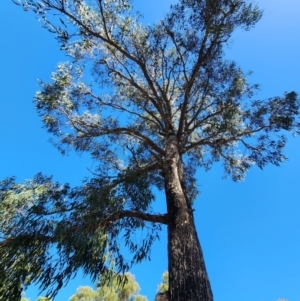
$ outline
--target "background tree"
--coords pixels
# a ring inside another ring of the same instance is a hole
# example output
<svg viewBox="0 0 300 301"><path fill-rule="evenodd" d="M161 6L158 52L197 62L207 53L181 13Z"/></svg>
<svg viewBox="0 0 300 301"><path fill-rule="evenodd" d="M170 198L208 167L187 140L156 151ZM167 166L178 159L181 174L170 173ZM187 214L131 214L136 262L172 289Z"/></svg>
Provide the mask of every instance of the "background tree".
<svg viewBox="0 0 300 301"><path fill-rule="evenodd" d="M147 298L139 294L140 288L133 275L127 272L125 275L118 279L117 275L113 276L109 283L100 279L97 285L97 290L93 290L92 288L87 286L83 287L79 287L74 295L70 297L69 301L147 301ZM126 276L126 282L120 285L120 282L124 281Z"/></svg>
<svg viewBox="0 0 300 301"><path fill-rule="evenodd" d="M242 1L181 1L162 22L145 28L131 15L127 1L99 1L94 3L55 1L27 1L23 4L26 9L31 8L37 12L49 30L56 33L63 49L76 60L73 64L60 64L51 84L41 83L42 91L37 95L36 104L50 132L58 136L57 146L65 153L64 145L72 147L79 151L89 151L99 163L97 176L75 189L55 183L40 175L24 185L16 185L11 178L3 182L2 197L7 219L1 225L4 236L0 251L3 259L3 279L8 283L21 283L28 274L44 288L56 283L53 294L81 267L94 277L99 270L106 271L107 254L113 254L121 271L128 268L121 255L117 239L119 233L125 234L125 243L133 253L132 263L138 262L147 256L160 224L168 224L170 288L172 300L212 300L212 295L193 221L192 200L196 194L194 174L196 165L208 169L214 161L223 161L226 173L233 176L234 180L242 179L248 168L255 163L261 168L268 163L278 164L285 159L282 153L286 138L277 135L282 130L297 130L299 125L297 117L299 102L295 92L265 101L249 100L255 89L247 84L242 71L233 63L222 60L222 47L237 26L249 28L260 18L259 9ZM153 186L165 188L168 211L166 215L152 214L150 207L153 197L151 190ZM140 247L130 237L133 229L147 227L147 222L156 223ZM80 77L90 56L94 62L93 70L97 86L84 84ZM60 258L51 262L47 251L51 245L57 247ZM60 13L68 19L58 19L61 25L47 19L48 12ZM8 298L20 294L20 287L10 285L4 296ZM19 255L25 250L25 259L16 260L11 254ZM127 156L122 163L119 156L122 152Z"/></svg>
<svg viewBox="0 0 300 301"><path fill-rule="evenodd" d="M114 274L112 278L110 278L109 282L99 279L96 290L88 286L82 286L78 287L76 293L69 298L69 301L147 301L146 297L139 294L140 289L139 285L132 274L128 273L122 276ZM38 297L37 301L51 301L51 299L46 297ZM22 297L21 301L31 301L28 298Z"/></svg>
<svg viewBox="0 0 300 301"><path fill-rule="evenodd" d="M79 287L78 287L75 294L70 297L69 301L94 301L99 300L101 299L97 299L97 291L94 291L91 287L87 286L81 286Z"/></svg>
<svg viewBox="0 0 300 301"><path fill-rule="evenodd" d="M155 301L168 301L169 299L169 276L168 271L165 271L162 276L162 280L160 284L158 286L158 293L156 294Z"/></svg>
<svg viewBox="0 0 300 301"><path fill-rule="evenodd" d="M165 271L162 276L161 282L158 287L158 292L165 293L163 292L169 291L169 276L168 271Z"/></svg>

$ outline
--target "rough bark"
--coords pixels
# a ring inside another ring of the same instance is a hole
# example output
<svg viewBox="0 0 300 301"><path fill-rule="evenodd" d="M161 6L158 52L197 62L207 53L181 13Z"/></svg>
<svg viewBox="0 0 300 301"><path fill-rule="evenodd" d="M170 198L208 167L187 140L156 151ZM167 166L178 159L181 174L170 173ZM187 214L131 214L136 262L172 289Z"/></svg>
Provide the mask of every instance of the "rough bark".
<svg viewBox="0 0 300 301"><path fill-rule="evenodd" d="M169 284L170 301L213 301L213 297L204 261L203 255L196 231L194 221L192 209L184 188L184 178L181 157L179 151L177 137L173 135L169 137L166 148L165 181L168 214L169 216L168 232Z"/></svg>
<svg viewBox="0 0 300 301"><path fill-rule="evenodd" d="M168 292L164 292L162 293L158 293L156 294L155 301L170 301L169 297L169 293Z"/></svg>

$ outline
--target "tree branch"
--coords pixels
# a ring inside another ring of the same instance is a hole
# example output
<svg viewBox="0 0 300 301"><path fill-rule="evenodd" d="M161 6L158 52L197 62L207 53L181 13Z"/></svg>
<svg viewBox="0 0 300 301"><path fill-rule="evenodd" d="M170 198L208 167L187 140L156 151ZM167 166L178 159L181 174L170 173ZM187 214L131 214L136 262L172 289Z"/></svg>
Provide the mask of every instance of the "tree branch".
<svg viewBox="0 0 300 301"><path fill-rule="evenodd" d="M116 221L123 218L137 218L146 221L154 223L168 224L169 223L168 218L168 214L150 214L138 211L125 210L123 211L118 211L113 213L99 223L99 226L105 226L107 223Z"/></svg>

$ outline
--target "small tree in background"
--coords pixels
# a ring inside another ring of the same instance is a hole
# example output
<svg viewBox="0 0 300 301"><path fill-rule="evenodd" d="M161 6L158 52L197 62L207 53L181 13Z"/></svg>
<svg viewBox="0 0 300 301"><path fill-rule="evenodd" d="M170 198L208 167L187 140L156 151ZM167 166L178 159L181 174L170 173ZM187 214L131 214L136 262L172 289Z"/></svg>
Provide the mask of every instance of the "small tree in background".
<svg viewBox="0 0 300 301"><path fill-rule="evenodd" d="M78 287L75 294L70 297L69 301L97 301L97 291L94 291L91 287L87 286L82 286Z"/></svg>
<svg viewBox="0 0 300 301"><path fill-rule="evenodd" d="M169 291L169 275L168 271L165 271L162 276L161 282L158 287L158 292L163 293Z"/></svg>
<svg viewBox="0 0 300 301"><path fill-rule="evenodd" d="M140 289L139 285L132 274L128 273L124 275L109 274L109 278L110 277L108 281L100 278L96 290L88 286L82 286L78 287L76 293L67 300L72 301L147 301L146 297L139 294ZM38 297L37 301L51 301L51 299L46 297ZM23 297L20 301L29 301L31 300Z"/></svg>
<svg viewBox="0 0 300 301"><path fill-rule="evenodd" d="M127 273L123 276L119 276L115 275L108 281L100 280L97 285L97 290L93 290L92 288L87 286L79 287L74 295L70 297L69 301L147 301L147 298L139 294L140 287L134 278L132 274Z"/></svg>
<svg viewBox="0 0 300 301"><path fill-rule="evenodd" d="M39 174L34 179L17 185L12 177L3 181L0 188L1 231L0 252L0 299L11 301L20 300L23 282L29 275L31 283L37 283L52 296L80 269L94 280L108 269L111 259L119 272L126 272L132 265L149 258L152 243L158 238L161 226L168 227L168 250L169 292L172 301L213 301L213 296L194 222L193 203L197 196L195 173L198 167L207 170L216 162L222 162L226 175L237 181L242 180L250 167L256 165L261 168L270 163L278 166L286 159L282 152L286 142L284 131L299 132L299 100L295 92L286 93L282 96L261 100L254 97L258 86L249 86L245 75L235 63L224 59L224 47L236 28L249 29L261 18L261 11L250 2L241 0L181 0L171 7L169 13L160 21L152 25L143 25L127 0L13 0L27 10L34 11L47 29L56 35L62 49L72 60L59 64L50 83L40 82L40 91L36 94L35 105L47 129L55 138L53 142L63 154L70 149L89 153L94 161L98 163L94 178L86 179L80 187L71 188L68 184L54 183L51 178ZM167 213L155 213L151 206L155 199L154 188L164 190ZM144 238L141 243L136 242L134 232L143 228ZM123 256L125 247L133 254L131 260L125 260ZM125 245L119 245L121 235ZM57 257L51 251L56 250Z"/></svg>

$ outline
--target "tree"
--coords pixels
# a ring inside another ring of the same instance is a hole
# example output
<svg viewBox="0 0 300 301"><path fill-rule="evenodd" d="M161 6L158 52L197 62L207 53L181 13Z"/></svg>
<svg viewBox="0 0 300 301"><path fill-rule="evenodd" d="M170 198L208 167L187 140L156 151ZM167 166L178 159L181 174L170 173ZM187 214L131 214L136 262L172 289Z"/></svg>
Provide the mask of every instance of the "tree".
<svg viewBox="0 0 300 301"><path fill-rule="evenodd" d="M64 51L72 58L71 62L60 63L53 74L51 83L40 82L41 89L36 96L35 103L47 129L58 139L52 141L63 154L72 148L79 152L89 152L98 165L91 179L86 179L81 186L72 188L67 184L56 183L49 177L38 174L33 180L17 185L12 177L4 180L1 185L0 299L15 300L21 296L22 285L28 275L32 283L37 283L52 296L81 268L95 280L99 272L106 273L112 261L119 272L125 272L131 265L148 258L152 242L158 238L161 225L168 227L169 289L171 301L188 300L212 301L213 298L201 248L196 232L192 207L197 195L195 173L197 168L209 169L214 162L222 161L226 173L236 181L243 179L249 168L254 165L262 168L269 163L279 165L286 159L282 151L286 142L284 131L299 132L299 100L295 92L286 93L282 96L263 100L253 99L257 86L249 85L241 69L233 62L225 61L223 48L236 28L250 29L261 17L261 11L253 4L240 0L181 0L170 8L170 12L158 23L146 26L139 22L139 15L134 13L128 0L38 0L13 0L28 10L33 10L49 31L54 33ZM166 192L167 214L157 214L151 208L154 199L154 186ZM149 230L140 245L132 234L139 229ZM121 253L126 246L133 253L131 262L125 261ZM124 246L119 244L119 236L124 236ZM57 250L57 257L48 251Z"/></svg>
<svg viewBox="0 0 300 301"><path fill-rule="evenodd" d="M83 287L79 287L74 295L70 297L69 301L130 301L147 301L147 298L139 294L140 287L134 278L132 274L127 273L119 279L116 274L110 281L109 285L104 281L100 278L98 285L98 287L96 291L91 288L87 286ZM122 285L119 284L119 281L125 279L126 277L126 282Z"/></svg>
<svg viewBox="0 0 300 301"><path fill-rule="evenodd" d="M87 286L79 286L81 287L77 288L76 293L70 297L69 301L94 301L96 298L97 292L92 289L91 287Z"/></svg>
<svg viewBox="0 0 300 301"><path fill-rule="evenodd" d="M97 290L93 290L90 286L82 286L78 287L76 293L69 298L69 301L147 301L146 297L139 294L140 289L139 285L132 274L128 273L121 275L114 274L107 286L107 281L104 281L103 277L99 279L97 286ZM37 301L51 301L51 299L44 297L38 297ZM26 298L22 298L21 301L31 301Z"/></svg>
<svg viewBox="0 0 300 301"><path fill-rule="evenodd" d="M169 275L167 270L166 272L164 272L162 276L162 280L158 287L158 291L161 293L163 293L167 291L169 291Z"/></svg>
<svg viewBox="0 0 300 301"><path fill-rule="evenodd" d="M156 294L155 301L165 301L169 300L169 275L168 271L165 271L162 276L162 280L158 287L158 293Z"/></svg>

